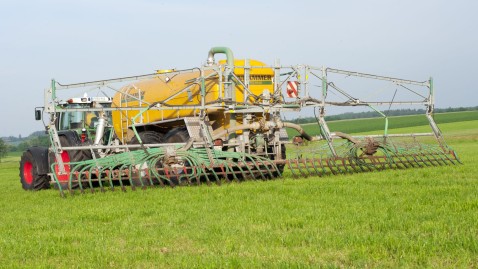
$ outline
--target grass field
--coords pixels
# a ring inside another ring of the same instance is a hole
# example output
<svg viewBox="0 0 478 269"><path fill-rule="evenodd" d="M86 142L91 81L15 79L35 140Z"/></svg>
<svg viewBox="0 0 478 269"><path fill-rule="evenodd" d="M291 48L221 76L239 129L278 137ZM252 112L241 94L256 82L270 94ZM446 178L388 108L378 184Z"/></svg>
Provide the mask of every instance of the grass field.
<svg viewBox="0 0 478 269"><path fill-rule="evenodd" d="M340 131L346 133L360 133L374 131L378 131L375 133L383 133L385 122L384 118L370 118L366 119L342 120L328 122L329 129L332 131ZM428 126L428 121L425 115L414 115L410 116L398 116L389 118L389 129L419 126ZM442 113L438 113L434 115L435 121L440 124L455 122L475 121L478 120L478 111L463 111L465 112ZM318 124L314 123L303 125L305 131L311 135L319 135L319 129ZM288 130L289 136L297 135L296 131L292 130ZM430 127L425 132L431 132Z"/></svg>
<svg viewBox="0 0 478 269"><path fill-rule="evenodd" d="M79 195L62 200L56 190L29 192L22 191L18 176L18 156L7 158L0 165L0 268L31 267L35 268L68 267L201 268L252 268L267 267L280 268L393 267L478 268L478 156L478 120L439 124L449 143L460 155L463 165L322 177L312 177L296 180L285 178L272 181L250 181L219 186L210 186L152 189L143 191L111 192ZM410 132L410 127L395 129L395 132Z"/></svg>

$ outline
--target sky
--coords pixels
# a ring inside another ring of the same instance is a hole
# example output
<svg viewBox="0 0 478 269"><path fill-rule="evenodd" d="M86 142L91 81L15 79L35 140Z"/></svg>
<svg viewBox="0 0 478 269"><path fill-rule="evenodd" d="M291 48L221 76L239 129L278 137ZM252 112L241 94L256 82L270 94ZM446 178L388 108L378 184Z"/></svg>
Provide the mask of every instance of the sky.
<svg viewBox="0 0 478 269"><path fill-rule="evenodd" d="M306 64L331 67L423 81L433 75L436 93L436 107L478 106L478 90L476 86L478 55L478 1L407 0L313 1L271 1L222 1L204 0L200 1L106 0L48 0L42 1L0 0L0 83L2 87L1 123L0 136L26 136L43 128L43 124L34 120L34 107L43 106L43 92L53 78L63 83L79 82L149 73L159 69L196 67L205 63L209 49L215 46L226 46L232 49L236 58L255 58L272 65L278 57L282 64Z"/></svg>

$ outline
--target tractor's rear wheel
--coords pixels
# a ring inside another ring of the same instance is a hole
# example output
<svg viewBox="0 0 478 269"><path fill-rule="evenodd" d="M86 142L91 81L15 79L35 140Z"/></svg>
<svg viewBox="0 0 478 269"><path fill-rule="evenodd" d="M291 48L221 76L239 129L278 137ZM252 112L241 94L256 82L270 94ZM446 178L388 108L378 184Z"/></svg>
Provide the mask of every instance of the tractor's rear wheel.
<svg viewBox="0 0 478 269"><path fill-rule="evenodd" d="M65 173L60 173L60 166L58 165L58 161L54 153L50 153L50 164L55 163L54 168L54 172L57 179L62 189L69 189L70 187L69 181L72 168L75 168L75 172L81 170L81 167L76 165L70 165L70 163L74 163L92 159L92 153L88 150L72 150L68 151L64 150L61 154L60 152L61 159L64 164ZM64 147L80 146L80 144L74 142L69 140L66 136L60 136L59 138L61 146ZM71 189L75 189L80 187L80 182L72 182ZM81 183L83 187L87 187L88 183L86 181ZM85 176L80 176L80 180L86 180ZM73 174L72 179L74 180L78 180ZM57 183L54 187L58 187Z"/></svg>
<svg viewBox="0 0 478 269"><path fill-rule="evenodd" d="M143 144L158 144L163 143L163 134L155 131L144 131L137 134ZM155 178L151 178L151 180L147 178L142 178L146 175L141 171L138 173L133 173L133 177L132 181L133 185L138 187L151 186L151 182L154 186L159 184L159 180ZM131 139L130 144L140 144L138 139L136 136ZM138 165L137 169L148 169L147 167L143 167L143 165Z"/></svg>
<svg viewBox="0 0 478 269"><path fill-rule="evenodd" d="M48 166L48 150L45 148L36 148L35 150L29 149L23 153L20 162L20 181L24 190L33 190L48 189L50 186L46 170Z"/></svg>

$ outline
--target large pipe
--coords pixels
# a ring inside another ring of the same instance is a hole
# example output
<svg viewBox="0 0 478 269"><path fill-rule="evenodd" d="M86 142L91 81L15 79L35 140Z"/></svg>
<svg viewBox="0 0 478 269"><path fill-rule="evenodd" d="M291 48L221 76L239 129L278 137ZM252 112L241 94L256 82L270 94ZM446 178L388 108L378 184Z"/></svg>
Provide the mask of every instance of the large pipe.
<svg viewBox="0 0 478 269"><path fill-rule="evenodd" d="M278 124L280 125L278 126L283 125L281 126L286 127L294 129L299 132L300 135L304 138L309 141L314 141L318 139L315 139L305 132L301 126L300 125L288 122L282 122Z"/></svg>
<svg viewBox="0 0 478 269"><path fill-rule="evenodd" d="M248 129L252 130L256 130L261 128L261 127L260 123L256 122L253 123L235 126L218 132L213 132L212 137L213 140L217 139L229 134L234 133L237 131L242 130Z"/></svg>
<svg viewBox="0 0 478 269"><path fill-rule="evenodd" d="M98 124L96 127L96 131L94 145L99 145L100 142L103 137L106 124L106 119L105 119L102 114L101 116L98 120Z"/></svg>
<svg viewBox="0 0 478 269"><path fill-rule="evenodd" d="M226 55L227 61L227 67L224 71L225 84L224 88L226 100L230 98L234 103L236 100L234 82L232 79L232 74L234 71L234 57L231 49L224 47L214 47L210 49L208 55L207 64L212 66L215 62L214 55L218 53L222 53ZM230 129L236 128L236 116L233 112L229 118L229 123ZM236 135L235 132L230 131L230 139L234 139Z"/></svg>
<svg viewBox="0 0 478 269"><path fill-rule="evenodd" d="M208 54L207 64L210 65L214 64L215 62L214 55L218 53L222 53L226 55L227 61L227 65L230 69L231 73L234 69L234 58L232 50L226 47L214 47L212 48L211 48Z"/></svg>
<svg viewBox="0 0 478 269"><path fill-rule="evenodd" d="M216 133L213 133L213 140L216 139L220 138L228 134L241 130L249 129L252 130L256 130L261 128L261 124L258 122L253 122L255 123L241 125L229 128ZM311 136L306 133L300 125L288 122L279 122L277 125L278 128L286 127L294 129L299 132L299 134L307 140L310 141L314 141L318 140L318 139Z"/></svg>
<svg viewBox="0 0 478 269"><path fill-rule="evenodd" d="M335 132L330 135L335 136L342 138L342 139L346 139L355 144L359 143L359 140L356 139L352 136L348 134L340 132ZM381 137L383 137L382 135Z"/></svg>
<svg viewBox="0 0 478 269"><path fill-rule="evenodd" d="M103 137L106 125L107 125L106 113L104 111L100 111L102 112L99 112L99 116L98 123L96 127L96 131L94 145L96 146L100 144L101 140ZM103 106L99 103L95 102L93 103L95 108L103 108Z"/></svg>

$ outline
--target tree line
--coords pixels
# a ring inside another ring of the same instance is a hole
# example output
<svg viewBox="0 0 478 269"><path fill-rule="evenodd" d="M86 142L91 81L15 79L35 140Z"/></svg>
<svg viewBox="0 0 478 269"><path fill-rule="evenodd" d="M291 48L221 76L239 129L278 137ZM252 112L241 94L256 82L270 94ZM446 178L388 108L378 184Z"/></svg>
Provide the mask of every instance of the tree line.
<svg viewBox="0 0 478 269"><path fill-rule="evenodd" d="M47 135L43 133L41 136L35 136L27 139L17 145L9 145L9 151L12 152L20 151L21 152L25 151L28 148L34 146L44 146L48 147L49 145L49 140L50 142L48 135Z"/></svg>

